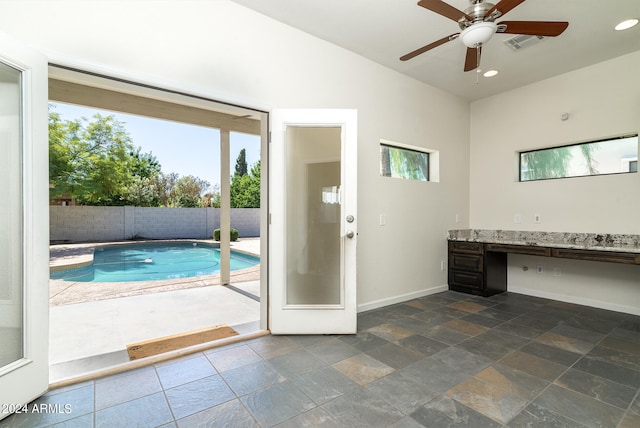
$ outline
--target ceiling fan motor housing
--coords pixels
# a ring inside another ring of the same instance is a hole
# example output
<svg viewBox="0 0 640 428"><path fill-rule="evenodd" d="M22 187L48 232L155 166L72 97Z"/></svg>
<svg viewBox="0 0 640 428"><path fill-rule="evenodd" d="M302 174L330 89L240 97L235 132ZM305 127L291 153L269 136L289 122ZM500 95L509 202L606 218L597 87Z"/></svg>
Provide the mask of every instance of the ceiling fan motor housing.
<svg viewBox="0 0 640 428"><path fill-rule="evenodd" d="M501 15L498 11L494 11L490 17L485 18L489 10L494 7L495 4L491 3L481 0L471 0L471 6L465 9L464 13L469 17L473 19L469 20L464 17L458 21L459 26L462 31L478 22L489 21L493 21Z"/></svg>
<svg viewBox="0 0 640 428"><path fill-rule="evenodd" d="M460 39L464 45L470 48L475 48L487 42L497 30L497 26L493 21L500 15L492 12L492 16L487 16L487 12L494 7L494 4L480 0L471 0L472 5L464 11L467 16L471 18L469 21L466 17L458 21L460 27L462 31L460 35Z"/></svg>

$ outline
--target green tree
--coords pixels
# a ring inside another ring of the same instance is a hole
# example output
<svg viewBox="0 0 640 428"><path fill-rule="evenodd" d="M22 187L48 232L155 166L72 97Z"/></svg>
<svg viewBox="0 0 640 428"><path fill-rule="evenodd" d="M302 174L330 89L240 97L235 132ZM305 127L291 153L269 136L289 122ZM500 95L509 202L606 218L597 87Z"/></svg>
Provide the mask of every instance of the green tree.
<svg viewBox="0 0 640 428"><path fill-rule="evenodd" d="M596 152L600 147L599 143L588 143L526 152L521 154L521 181L566 177L585 175L598 175L598 163L596 156Z"/></svg>
<svg viewBox="0 0 640 428"><path fill-rule="evenodd" d="M94 115L91 121L85 118L62 122L59 115L52 113L49 119L50 141L50 180L52 187L50 196L54 198L69 193L79 204L96 205L120 205L124 202L122 196L133 179L131 171L132 159L130 155L135 149L130 138L123 125L112 116Z"/></svg>
<svg viewBox="0 0 640 428"><path fill-rule="evenodd" d="M416 180L428 180L428 155L422 152L384 145L381 145L381 172L382 176L399 177Z"/></svg>
<svg viewBox="0 0 640 428"><path fill-rule="evenodd" d="M160 202L160 206L168 207L171 206L172 201L174 198L174 190L175 184L179 177L178 173L171 173L167 174L161 173L156 177L155 184L156 189Z"/></svg>
<svg viewBox="0 0 640 428"><path fill-rule="evenodd" d="M73 173L72 164L72 153L68 146L69 142L69 128L68 123L62 121L59 114L51 112L49 116L48 126L49 130L49 162L50 188L50 198L56 198L61 197L65 192L69 193L70 182Z"/></svg>
<svg viewBox="0 0 640 428"><path fill-rule="evenodd" d="M235 171L234 175L237 175L242 176L247 174L248 173L248 169L246 159L246 149L242 148L237 158L235 167Z"/></svg>
<svg viewBox="0 0 640 428"><path fill-rule="evenodd" d="M123 204L141 207L156 207L161 206L158 190L156 186L156 179L138 176L134 176L132 181L126 189L122 196Z"/></svg>
<svg viewBox="0 0 640 428"><path fill-rule="evenodd" d="M581 144L580 147L581 152L585 160L588 173L591 175L595 175L599 173L597 168L598 162L594 158L594 152L598 146L595 144Z"/></svg>
<svg viewBox="0 0 640 428"><path fill-rule="evenodd" d="M381 175L388 177L392 177L391 166L390 151L390 147L385 145L380 145L381 165Z"/></svg>
<svg viewBox="0 0 640 428"><path fill-rule="evenodd" d="M411 150L407 150L394 148L390 148L390 153L391 167L392 171L396 171L401 177L408 178L415 180L424 180L428 179L428 173L427 154Z"/></svg>
<svg viewBox="0 0 640 428"><path fill-rule="evenodd" d="M161 166L156 157L151 153L141 153L142 147L138 147L129 154L132 159L131 173L135 176L143 178L155 178L161 171Z"/></svg>
<svg viewBox="0 0 640 428"><path fill-rule="evenodd" d="M180 207L195 207L219 205L219 192L207 195L206 192L210 185L207 181L191 176L180 177L177 173L163 173L159 162L152 153L143 153L141 147L135 147L123 124L111 116L94 115L91 120L85 118L63 121L58 113L50 111L49 118L50 199L58 198L64 195L70 195L80 205L120 205ZM239 157L238 167L243 164Z"/></svg>
<svg viewBox="0 0 640 428"><path fill-rule="evenodd" d="M572 157L572 155L568 147L561 147L556 149L542 150L524 153L521 155L524 169L527 172L521 172L522 175L521 180L535 180L539 179L561 177L566 175L567 168Z"/></svg>
<svg viewBox="0 0 640 428"><path fill-rule="evenodd" d="M205 180L189 175L189 176L180 177L175 183L171 206L176 207L201 207L201 197L210 186L210 183Z"/></svg>
<svg viewBox="0 0 640 428"><path fill-rule="evenodd" d="M230 191L230 203L232 208L260 208L260 161L253 165L249 174L240 175L236 174L231 178Z"/></svg>
<svg viewBox="0 0 640 428"><path fill-rule="evenodd" d="M205 194L203 197L203 201L202 206L205 207L221 208L221 199L220 186L216 183L213 187L213 191Z"/></svg>

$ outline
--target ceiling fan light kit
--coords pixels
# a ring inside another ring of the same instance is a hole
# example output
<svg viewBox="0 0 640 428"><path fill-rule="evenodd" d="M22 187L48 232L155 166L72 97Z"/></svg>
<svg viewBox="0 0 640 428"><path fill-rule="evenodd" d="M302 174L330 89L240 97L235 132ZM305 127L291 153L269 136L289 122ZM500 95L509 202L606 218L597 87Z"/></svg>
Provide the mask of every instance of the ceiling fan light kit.
<svg viewBox="0 0 640 428"><path fill-rule="evenodd" d="M489 41L496 32L499 26L493 22L478 22L463 30L459 36L464 45L470 48L474 48Z"/></svg>
<svg viewBox="0 0 640 428"><path fill-rule="evenodd" d="M542 37L554 37L560 35L568 26L568 22L534 21L506 21L495 23L496 19L504 15L526 0L499 0L496 4L483 0L469 0L470 6L463 12L441 0L419 0L418 5L444 17L457 22L461 31L419 48L401 57L400 61L406 61L445 43L459 38L467 48L464 67L465 72L477 69L480 65L481 49L492 37L496 32L501 33L521 35L530 35Z"/></svg>

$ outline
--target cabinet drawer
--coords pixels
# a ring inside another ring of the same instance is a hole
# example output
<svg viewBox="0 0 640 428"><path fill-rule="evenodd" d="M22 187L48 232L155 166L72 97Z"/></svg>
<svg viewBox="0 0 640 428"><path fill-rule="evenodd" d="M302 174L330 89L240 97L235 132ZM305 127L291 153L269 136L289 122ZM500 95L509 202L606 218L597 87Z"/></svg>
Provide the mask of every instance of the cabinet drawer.
<svg viewBox="0 0 640 428"><path fill-rule="evenodd" d="M594 261L630 264L640 264L640 254L634 253L611 252L607 251L581 250L577 249L552 249L552 257L565 258Z"/></svg>
<svg viewBox="0 0 640 428"><path fill-rule="evenodd" d="M469 271L474 272L483 272L484 257L481 255L466 254L454 253L450 253L449 258L449 268L454 269Z"/></svg>
<svg viewBox="0 0 640 428"><path fill-rule="evenodd" d="M449 250L461 253L479 254L483 254L483 243L460 241L449 241Z"/></svg>
<svg viewBox="0 0 640 428"><path fill-rule="evenodd" d="M546 247L531 246L519 245L487 244L486 249L488 250L486 251L530 255L543 256L547 257L551 256L551 252L550 248Z"/></svg>
<svg viewBox="0 0 640 428"><path fill-rule="evenodd" d="M457 285L467 287L471 287L479 289L483 289L483 274L481 273L465 272L453 270L449 270L449 285Z"/></svg>

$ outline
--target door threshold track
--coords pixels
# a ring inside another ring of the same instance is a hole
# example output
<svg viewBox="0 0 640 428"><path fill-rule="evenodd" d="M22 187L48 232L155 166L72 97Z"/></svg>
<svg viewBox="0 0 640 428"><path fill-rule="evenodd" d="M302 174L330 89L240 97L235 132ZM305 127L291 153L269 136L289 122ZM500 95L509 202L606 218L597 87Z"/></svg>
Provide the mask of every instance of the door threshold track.
<svg viewBox="0 0 640 428"><path fill-rule="evenodd" d="M233 326L240 333L239 335L197 345L135 360L130 360L126 349L67 362L50 365L50 382L49 389L57 388L124 372L195 353L239 342L245 341L270 334L269 330L254 330L242 333L242 327L246 325ZM259 322L246 324L255 324L259 326Z"/></svg>
<svg viewBox="0 0 640 428"><path fill-rule="evenodd" d="M250 292L234 286L229 284L225 284L224 287L243 295L254 300L258 302L260 301L260 297Z"/></svg>

